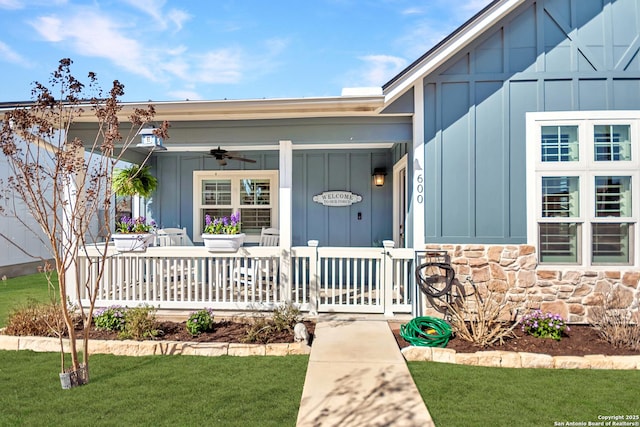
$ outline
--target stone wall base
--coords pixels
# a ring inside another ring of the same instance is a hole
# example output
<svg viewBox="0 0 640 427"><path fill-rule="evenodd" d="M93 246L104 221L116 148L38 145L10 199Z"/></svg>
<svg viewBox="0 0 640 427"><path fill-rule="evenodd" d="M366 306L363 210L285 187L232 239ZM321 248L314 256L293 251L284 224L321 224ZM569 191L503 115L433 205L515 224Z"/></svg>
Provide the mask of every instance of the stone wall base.
<svg viewBox="0 0 640 427"><path fill-rule="evenodd" d="M560 315L571 323L589 323L593 318L594 310L606 306L613 309L629 310L635 317L636 322L640 321L639 309L640 305L640 271L620 266L597 269L582 269L569 266L562 267L539 265L534 246L527 245L459 245L431 244L426 246L426 251L447 251L459 283L466 283L469 278L482 293L493 292L504 295L507 300L525 305L529 309L538 309ZM426 311L430 307L423 307Z"/></svg>
<svg viewBox="0 0 640 427"><path fill-rule="evenodd" d="M303 342L289 343L257 344L223 343L203 343L172 341L96 340L89 340L89 349L92 354L109 354L127 356L174 355L217 356L227 355L234 356L252 356L256 355L265 356L309 355L312 348ZM0 350L30 350L38 352L60 352L59 340L55 338L26 336L16 336L0 335ZM65 351L69 351L65 339Z"/></svg>
<svg viewBox="0 0 640 427"><path fill-rule="evenodd" d="M476 366L516 368L578 369L640 370L640 355L622 356L589 355L584 357L574 356L553 356L545 354L501 351L480 351L473 353L457 353L454 349L410 346L401 350L406 361L428 361Z"/></svg>

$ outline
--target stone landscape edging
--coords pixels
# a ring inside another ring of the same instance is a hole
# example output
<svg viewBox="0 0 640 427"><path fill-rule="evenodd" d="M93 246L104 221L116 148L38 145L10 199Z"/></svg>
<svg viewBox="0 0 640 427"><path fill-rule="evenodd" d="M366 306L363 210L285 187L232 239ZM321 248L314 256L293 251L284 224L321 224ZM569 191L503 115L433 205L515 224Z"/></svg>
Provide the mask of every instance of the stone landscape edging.
<svg viewBox="0 0 640 427"><path fill-rule="evenodd" d="M480 351L473 353L458 353L453 349L430 347L411 346L400 349L406 361L428 361L476 366L515 368L538 368L561 369L598 369L621 370L640 370L640 355L620 356L591 355L583 356L553 356L546 354L504 351Z"/></svg>
<svg viewBox="0 0 640 427"><path fill-rule="evenodd" d="M89 340L89 350L91 354L109 354L127 356L172 355L219 356L227 355L232 356L272 356L309 355L312 348L304 342L286 343L256 344L204 342L164 341L105 340ZM29 336L12 336L0 334L0 350L31 350L37 352L60 352L59 338ZM68 340L63 341L65 351L68 351Z"/></svg>

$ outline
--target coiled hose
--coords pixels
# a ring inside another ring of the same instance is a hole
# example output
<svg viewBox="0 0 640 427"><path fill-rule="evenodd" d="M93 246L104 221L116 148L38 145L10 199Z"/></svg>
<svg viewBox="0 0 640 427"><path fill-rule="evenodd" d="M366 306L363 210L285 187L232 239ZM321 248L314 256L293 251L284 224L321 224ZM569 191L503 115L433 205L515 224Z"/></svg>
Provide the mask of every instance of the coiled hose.
<svg viewBox="0 0 640 427"><path fill-rule="evenodd" d="M406 324L402 324L400 328L400 336L406 341L412 345L416 346L439 347L445 347L450 339L452 333L451 328L447 322L442 319L426 316L415 317Z"/></svg>

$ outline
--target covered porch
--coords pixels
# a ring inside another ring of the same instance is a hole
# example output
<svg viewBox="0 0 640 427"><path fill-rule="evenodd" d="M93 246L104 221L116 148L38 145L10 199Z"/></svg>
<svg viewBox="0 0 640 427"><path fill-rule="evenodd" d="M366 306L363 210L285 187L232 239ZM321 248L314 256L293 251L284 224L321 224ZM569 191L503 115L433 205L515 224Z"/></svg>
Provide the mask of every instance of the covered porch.
<svg viewBox="0 0 640 427"><path fill-rule="evenodd" d="M163 142L166 150L149 152L143 147L132 149L128 159L140 163L146 156L159 183L157 192L149 199L133 200L133 214L154 219L160 228L185 228L195 247L149 247L145 253L119 253L109 247L105 276L101 280L97 306L149 304L162 309L190 310L207 307L222 310L268 310L289 300L308 313L330 312L411 313L414 254L412 243L408 182L413 128L410 113L379 114L384 105L383 96L342 96L337 98L161 103L156 105L157 119L171 121L170 139ZM242 231L248 235L244 246L235 254L209 252L200 244L205 215L226 216L233 212L241 213ZM279 247L255 247L263 226L280 229ZM100 258L99 248L89 248L78 260L88 278L95 274L94 267ZM354 204L321 203L323 193L348 193ZM251 162L229 160L225 163L209 155L210 149L228 150ZM90 122L81 122L70 132L86 141L94 130ZM373 183L373 172L382 170L386 177L384 185Z"/></svg>

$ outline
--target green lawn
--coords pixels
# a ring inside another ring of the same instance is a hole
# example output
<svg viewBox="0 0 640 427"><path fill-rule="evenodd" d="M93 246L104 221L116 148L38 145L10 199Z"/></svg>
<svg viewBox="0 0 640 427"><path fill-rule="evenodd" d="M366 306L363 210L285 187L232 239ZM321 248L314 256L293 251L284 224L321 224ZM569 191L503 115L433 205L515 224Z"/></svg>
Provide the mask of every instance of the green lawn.
<svg viewBox="0 0 640 427"><path fill-rule="evenodd" d="M177 425L274 426L295 425L308 360L308 356L266 357L210 357L176 356L124 357L97 354L91 357L91 381L87 386L62 391L58 377L59 355L55 353L0 351L0 425ZM598 415L638 415L637 391L640 387L640 371L518 369L478 367L424 362L409 362L408 366L437 426L551 426L563 423L598 422ZM31 297L45 302L49 297L44 275L33 275L0 282L0 325L4 324L9 310Z"/></svg>
<svg viewBox="0 0 640 427"><path fill-rule="evenodd" d="M105 355L92 355L91 360L90 384L69 390L62 390L58 376L59 366L59 355L55 353L37 353L29 351L0 351L0 426L81 425L139 425L198 426L202 425L247 426L295 426L309 356L271 357L267 356L241 357L151 356L145 357L129 357Z"/></svg>
<svg viewBox="0 0 640 427"><path fill-rule="evenodd" d="M0 328L6 325L7 317L11 310L18 307L22 304L26 303L28 299L32 298L38 301L48 302L50 293L44 273L35 274L13 278L6 280L0 280Z"/></svg>
<svg viewBox="0 0 640 427"><path fill-rule="evenodd" d="M525 369L493 368L423 362L409 362L408 366L437 427L461 426L551 426L569 422L599 422L598 416L617 415L640 415L637 391L640 387L640 371L579 370Z"/></svg>

